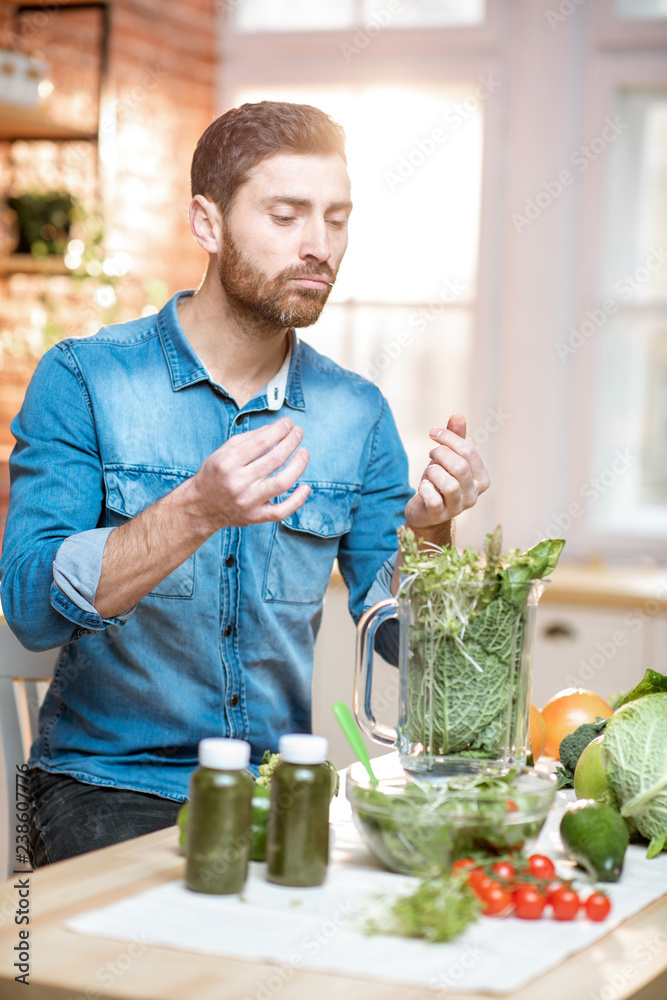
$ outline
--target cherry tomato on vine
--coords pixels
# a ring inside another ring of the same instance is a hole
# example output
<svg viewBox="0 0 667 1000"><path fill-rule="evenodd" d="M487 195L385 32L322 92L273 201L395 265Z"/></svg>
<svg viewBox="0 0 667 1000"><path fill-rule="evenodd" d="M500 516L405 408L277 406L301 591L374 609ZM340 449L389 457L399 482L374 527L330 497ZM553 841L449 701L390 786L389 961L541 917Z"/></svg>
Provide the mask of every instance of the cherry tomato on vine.
<svg viewBox="0 0 667 1000"><path fill-rule="evenodd" d="M546 897L541 894L535 887L528 885L523 885L516 889L513 894L513 898L516 916L522 919L539 919L543 913L547 902Z"/></svg>
<svg viewBox="0 0 667 1000"><path fill-rule="evenodd" d="M482 887L489 884L493 884L494 880L489 877L483 868L477 867L469 870L468 879L468 883L473 890L478 894Z"/></svg>
<svg viewBox="0 0 667 1000"><path fill-rule="evenodd" d="M556 869L551 859L546 856L538 854L533 854L528 859L528 871L537 878L550 879L556 875Z"/></svg>
<svg viewBox="0 0 667 1000"><path fill-rule="evenodd" d="M555 918L558 920L573 920L580 908L580 899L578 893L565 885L551 893L549 900L552 906Z"/></svg>
<svg viewBox="0 0 667 1000"><path fill-rule="evenodd" d="M481 890L480 898L482 902L482 911L485 916L495 916L508 911L512 904L512 895L496 883L489 879L490 884Z"/></svg>
<svg viewBox="0 0 667 1000"><path fill-rule="evenodd" d="M491 865L491 871L502 879L509 879L514 878L516 874L514 866L510 863L506 861L502 861L500 862L496 862Z"/></svg>
<svg viewBox="0 0 667 1000"><path fill-rule="evenodd" d="M486 877L483 879L478 881L474 884L470 884L471 889L480 901L484 902L486 894L492 889L499 885L493 879Z"/></svg>
<svg viewBox="0 0 667 1000"><path fill-rule="evenodd" d="M546 889L547 900L550 902L551 900L551 895L563 886L562 882L556 879L549 883Z"/></svg>
<svg viewBox="0 0 667 1000"><path fill-rule="evenodd" d="M608 896L598 892L593 892L586 900L584 905L587 917L593 921L602 921L609 915L611 908L611 902Z"/></svg>
<svg viewBox="0 0 667 1000"><path fill-rule="evenodd" d="M456 861L453 863L451 870L452 873L465 870L474 868L476 866L476 862L470 858L464 858Z"/></svg>

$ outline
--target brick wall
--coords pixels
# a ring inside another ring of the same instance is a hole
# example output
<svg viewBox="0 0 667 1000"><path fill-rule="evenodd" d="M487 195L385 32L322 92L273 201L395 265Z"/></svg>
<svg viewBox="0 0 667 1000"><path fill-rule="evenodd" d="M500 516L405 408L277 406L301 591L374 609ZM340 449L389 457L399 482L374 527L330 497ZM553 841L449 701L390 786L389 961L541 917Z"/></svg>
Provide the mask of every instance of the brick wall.
<svg viewBox="0 0 667 1000"><path fill-rule="evenodd" d="M6 513L8 489L7 460L12 440L8 425L19 404L24 387L42 351L58 337L91 333L104 323L136 316L149 301L158 303L181 288L197 287L207 260L190 235L188 220L190 159L198 137L212 120L215 108L216 32L214 0L114 0L112 4L108 76L99 113L102 129L99 187L95 179L95 157L88 143L0 143L0 196L36 187L71 189L91 213L101 206L104 219L104 246L107 254L128 253L134 262L129 273L115 280L116 305L107 310L93 300L93 282L74 283L69 277L0 273L0 539ZM97 118L96 69L101 19L95 10L55 12L47 1L42 10L13 20L4 4L0 9L0 45L40 55L48 60L55 88L51 103L52 118L92 130Z"/></svg>
<svg viewBox="0 0 667 1000"><path fill-rule="evenodd" d="M115 100L117 161L108 193L107 216L114 219L111 248L121 247L132 255L139 272L165 279L170 293L199 283L205 264L204 256L191 237L188 220L190 160L196 141L213 118L216 70L214 0L118 0L113 6L109 91Z"/></svg>

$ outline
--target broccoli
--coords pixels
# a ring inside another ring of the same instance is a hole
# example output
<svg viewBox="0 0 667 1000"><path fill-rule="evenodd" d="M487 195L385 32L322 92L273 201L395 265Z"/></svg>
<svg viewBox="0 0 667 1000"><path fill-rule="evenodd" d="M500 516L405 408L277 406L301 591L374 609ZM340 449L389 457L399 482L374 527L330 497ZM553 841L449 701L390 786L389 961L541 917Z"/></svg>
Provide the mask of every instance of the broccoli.
<svg viewBox="0 0 667 1000"><path fill-rule="evenodd" d="M280 753L273 753L267 749L263 755L261 764L259 766L259 775L255 780L257 785L266 787L270 787L271 778L281 759Z"/></svg>
<svg viewBox="0 0 667 1000"><path fill-rule="evenodd" d="M281 755L277 753L273 753L268 749L263 753L262 761L258 768L259 772L258 776L255 780L256 785L269 788L271 784L271 778L281 760ZM327 758L326 763L331 773L331 798L338 794L340 783L340 777L336 768L332 761Z"/></svg>
<svg viewBox="0 0 667 1000"><path fill-rule="evenodd" d="M558 788L573 787L574 772L581 755L590 742L600 734L606 725L607 719L597 718L594 723L585 723L581 725L573 732L567 735L561 742L559 752L561 765L556 771L558 778Z"/></svg>

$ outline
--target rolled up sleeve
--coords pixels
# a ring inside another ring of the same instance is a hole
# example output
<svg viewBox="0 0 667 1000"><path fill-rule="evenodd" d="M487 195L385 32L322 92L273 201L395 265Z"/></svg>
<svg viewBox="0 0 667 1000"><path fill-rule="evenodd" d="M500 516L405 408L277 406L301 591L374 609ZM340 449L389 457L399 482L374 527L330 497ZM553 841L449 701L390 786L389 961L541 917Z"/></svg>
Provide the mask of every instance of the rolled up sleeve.
<svg viewBox="0 0 667 1000"><path fill-rule="evenodd" d="M87 635L103 629L110 624L124 625L135 609L136 604L125 612L112 618L103 619L94 608L94 600L101 573L103 554L107 539L114 529L110 527L89 530L67 537L57 551L53 566L53 584L51 588L51 603L55 610L79 626L78 635Z"/></svg>
<svg viewBox="0 0 667 1000"><path fill-rule="evenodd" d="M377 575L365 599L363 609L364 612L374 605L394 596L391 591L391 583L397 559L398 550L384 562Z"/></svg>

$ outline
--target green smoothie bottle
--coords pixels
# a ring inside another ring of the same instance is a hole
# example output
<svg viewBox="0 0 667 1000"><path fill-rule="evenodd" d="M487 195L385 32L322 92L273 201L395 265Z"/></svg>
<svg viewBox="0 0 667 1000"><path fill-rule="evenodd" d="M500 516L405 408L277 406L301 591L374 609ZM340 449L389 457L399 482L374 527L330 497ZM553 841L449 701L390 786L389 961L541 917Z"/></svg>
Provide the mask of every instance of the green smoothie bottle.
<svg viewBox="0 0 667 1000"><path fill-rule="evenodd" d="M326 763L327 741L324 737L306 734L290 734L279 738L279 750L281 760L271 780L271 794L267 838L267 877L269 881L287 886L303 887L320 885L326 877L329 839L329 809L331 794L331 773Z"/></svg>
<svg viewBox="0 0 667 1000"><path fill-rule="evenodd" d="M199 742L199 768L191 775L187 838L186 886L193 891L217 894L239 893L246 881L251 839L252 798L254 786L252 775L246 770L250 757L250 745L244 740L221 738L206 738Z"/></svg>

